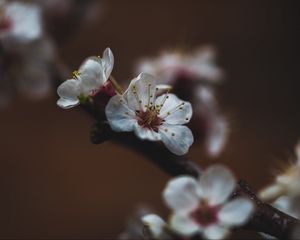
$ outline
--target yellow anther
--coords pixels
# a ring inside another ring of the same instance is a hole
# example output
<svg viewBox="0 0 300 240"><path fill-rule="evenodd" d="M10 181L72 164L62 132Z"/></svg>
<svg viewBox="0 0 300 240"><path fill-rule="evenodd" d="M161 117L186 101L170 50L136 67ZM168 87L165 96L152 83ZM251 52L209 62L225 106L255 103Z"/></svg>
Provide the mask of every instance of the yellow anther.
<svg viewBox="0 0 300 240"><path fill-rule="evenodd" d="M81 73L77 70L76 70L74 71L73 72L73 78L78 79L80 77Z"/></svg>

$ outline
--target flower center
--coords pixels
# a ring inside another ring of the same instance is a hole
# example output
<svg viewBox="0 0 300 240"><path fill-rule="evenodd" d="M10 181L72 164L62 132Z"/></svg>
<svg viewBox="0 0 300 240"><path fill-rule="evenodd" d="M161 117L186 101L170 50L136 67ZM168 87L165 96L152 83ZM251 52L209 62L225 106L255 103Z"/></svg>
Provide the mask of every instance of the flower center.
<svg viewBox="0 0 300 240"><path fill-rule="evenodd" d="M156 102L156 98L159 88L157 87L152 88L152 84L150 83L143 87L146 89L140 89L147 93L148 99L144 99L140 98L140 94L139 90L136 85L132 86L132 92L138 105L139 109L135 111L136 117L138 124L142 127L147 128L156 132L159 132L159 127L165 122L167 117L179 110L183 110L183 106L185 105L185 102L182 102L172 108L168 111L162 114L161 111L165 103L169 97L168 92L169 94L169 88L167 91L163 96L164 96L160 102ZM168 132L166 127L163 131ZM171 133L172 136L175 136L175 133ZM186 119L187 122L190 119Z"/></svg>
<svg viewBox="0 0 300 240"><path fill-rule="evenodd" d="M1 5L1 2L0 4L0 32L5 31L7 31L11 29L13 25L13 23L11 19L7 16L6 17L5 10L5 6Z"/></svg>
<svg viewBox="0 0 300 240"><path fill-rule="evenodd" d="M202 226L206 227L207 226L211 225L217 222L218 220L217 216L218 212L218 208L216 207L211 207L206 204L205 204L203 205L202 205L191 213L190 216L193 220Z"/></svg>
<svg viewBox="0 0 300 240"><path fill-rule="evenodd" d="M114 86L110 80L108 80L101 86L97 89L93 90L90 95L90 96L93 101L95 105L101 108L104 108L107 104L111 97L116 95L117 94L116 90Z"/></svg>
<svg viewBox="0 0 300 240"><path fill-rule="evenodd" d="M158 127L162 124L164 120L159 117L158 118L159 111L154 107L148 109L144 112L145 111L136 111L137 118L138 120L138 124L142 127L148 128L156 132L158 132Z"/></svg>

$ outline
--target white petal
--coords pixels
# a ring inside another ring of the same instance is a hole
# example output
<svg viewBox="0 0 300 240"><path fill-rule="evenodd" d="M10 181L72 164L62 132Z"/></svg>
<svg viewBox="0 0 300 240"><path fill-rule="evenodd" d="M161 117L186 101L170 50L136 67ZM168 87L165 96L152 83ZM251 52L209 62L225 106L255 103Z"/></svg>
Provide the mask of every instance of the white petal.
<svg viewBox="0 0 300 240"><path fill-rule="evenodd" d="M207 143L208 148L208 152L212 157L216 156L224 149L228 136L229 131L228 130L228 125L224 118L220 117L216 115L215 118L216 119L211 122L211 128L208 134Z"/></svg>
<svg viewBox="0 0 300 240"><path fill-rule="evenodd" d="M77 100L67 99L61 98L57 101L57 105L62 108L64 109L68 109L76 106L80 104L78 103L80 103L78 99Z"/></svg>
<svg viewBox="0 0 300 240"><path fill-rule="evenodd" d="M206 228L205 228L203 233L205 237L205 239L218 240L226 238L226 237L229 233L228 229L225 228L218 225L213 225Z"/></svg>
<svg viewBox="0 0 300 240"><path fill-rule="evenodd" d="M164 227L166 226L166 222L160 217L154 214L150 214L142 217L142 222L149 228L151 233L154 238L159 238L163 232Z"/></svg>
<svg viewBox="0 0 300 240"><path fill-rule="evenodd" d="M292 215L293 215L293 214L291 210L292 201L291 197L286 196L282 196L277 199L276 200L273 204L273 206L274 206L281 211L287 214Z"/></svg>
<svg viewBox="0 0 300 240"><path fill-rule="evenodd" d="M229 169L221 165L215 165L211 167L210 167L201 175L200 180L200 185L203 191L204 198L205 197L208 201L211 206L215 206L223 203L229 198L236 186L236 181L234 177Z"/></svg>
<svg viewBox="0 0 300 240"><path fill-rule="evenodd" d="M169 124L184 124L190 121L190 120L192 116L192 107L190 103L185 101L180 100L176 95L172 94L165 94L159 97L158 97L155 104L157 105L161 105L163 104L162 108L161 108L159 116L165 119L165 121ZM167 96L169 98L164 98Z"/></svg>
<svg viewBox="0 0 300 240"><path fill-rule="evenodd" d="M146 110L145 104L146 106L152 102L154 103L155 95L156 83L154 78L151 74L141 73L138 77L132 80L128 88L124 94L124 98L126 98L129 107L134 110Z"/></svg>
<svg viewBox="0 0 300 240"><path fill-rule="evenodd" d="M135 127L134 131L137 136L141 139L144 140L157 141L161 140L161 138L160 134L154 131L147 128L144 128L140 126L137 124Z"/></svg>
<svg viewBox="0 0 300 240"><path fill-rule="evenodd" d="M110 76L113 69L114 63L114 57L112 52L110 48L106 48L103 54L102 60L101 60L104 71L105 78L108 79Z"/></svg>
<svg viewBox="0 0 300 240"><path fill-rule="evenodd" d="M5 9L5 14L11 18L14 23L12 29L11 34L18 39L24 41L30 41L34 40L38 38L42 35L41 16L41 10L39 6L35 4L27 4L16 2L11 2L13 3L8 3Z"/></svg>
<svg viewBox="0 0 300 240"><path fill-rule="evenodd" d="M178 214L176 214L172 216L170 220L171 229L178 233L185 236L191 236L201 231L201 226L199 225L186 215Z"/></svg>
<svg viewBox="0 0 300 240"><path fill-rule="evenodd" d="M163 193L163 197L165 201L167 206L176 212L188 212L192 211L197 207L199 203L199 199L197 195L198 184L196 180L194 178L187 176L182 176L169 181Z"/></svg>
<svg viewBox="0 0 300 240"><path fill-rule="evenodd" d="M57 102L58 105L63 108L69 108L74 106L78 104L79 102L78 97L80 94L80 82L81 81L72 79L64 82L58 87L57 92L61 99Z"/></svg>
<svg viewBox="0 0 300 240"><path fill-rule="evenodd" d="M85 95L89 95L91 91L98 88L103 85L103 83L107 80L104 75L104 70L102 66L98 57L91 57L87 59L83 62L79 69L80 77L80 78L82 82L82 88L83 92Z"/></svg>
<svg viewBox="0 0 300 240"><path fill-rule="evenodd" d="M218 217L222 224L223 225L231 227L234 226L239 226L245 224L246 222L250 217L253 212L254 208L254 205L250 200L242 198L237 198L224 205L218 214Z"/></svg>
<svg viewBox="0 0 300 240"><path fill-rule="evenodd" d="M175 125L163 124L159 129L160 135L161 133L161 138L166 147L173 153L177 155L183 155L187 153L189 149L189 147L193 144L194 140L193 135L191 131L188 127L179 125Z"/></svg>
<svg viewBox="0 0 300 240"><path fill-rule="evenodd" d="M122 98L122 96L116 95L110 99L105 109L106 116L108 120L111 127L114 131L121 132L125 131L126 132L133 131L137 122L135 118L135 113L131 110L130 110L126 104L126 103Z"/></svg>

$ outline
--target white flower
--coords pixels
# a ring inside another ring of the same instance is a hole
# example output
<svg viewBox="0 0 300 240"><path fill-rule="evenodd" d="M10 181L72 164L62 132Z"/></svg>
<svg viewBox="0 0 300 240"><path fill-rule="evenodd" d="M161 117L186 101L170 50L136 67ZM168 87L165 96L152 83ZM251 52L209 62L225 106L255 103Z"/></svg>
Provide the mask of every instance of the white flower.
<svg viewBox="0 0 300 240"><path fill-rule="evenodd" d="M142 221L144 224L144 225L148 227L153 238L155 239L159 239L163 236L164 232L164 229L167 225L165 221L159 216L154 214L150 214L142 217Z"/></svg>
<svg viewBox="0 0 300 240"><path fill-rule="evenodd" d="M275 181L274 183L264 189L260 192L260 196L264 201L275 199L282 196L288 196L292 197L300 195L300 188L299 184L300 180L300 142L299 142L295 149L296 157L296 161L292 164L280 174L276 176Z"/></svg>
<svg viewBox="0 0 300 240"><path fill-rule="evenodd" d="M155 59L147 59L139 63L137 67L137 71L144 72L157 76L159 83L164 84L172 84L174 93L183 100L188 101L193 105L193 117L189 125L194 135L195 142L199 142L204 144L208 153L211 157L215 157L219 155L224 148L228 137L229 130L227 122L220 112L214 93L213 85L221 80L223 74L221 69L215 64L215 52L213 48L209 47L198 48L194 53L166 52L162 54Z"/></svg>
<svg viewBox="0 0 300 240"><path fill-rule="evenodd" d="M147 237L151 235L150 229L145 229L145 225L143 221L143 217L147 215L152 214L153 211L147 206L142 205L138 205L135 209L130 215L127 219L125 225L125 230L119 235L118 239L123 240L134 240L147 239L149 238Z"/></svg>
<svg viewBox="0 0 300 240"><path fill-rule="evenodd" d="M183 75L187 75L190 77L200 80L204 79L210 81L215 82L220 80L222 76L222 71L216 66L215 61L215 50L211 47L203 47L195 51L195 53L188 53L184 54L176 51L172 52L164 52L159 56L157 58L141 60L137 65L137 72L146 72L153 75L158 76L161 81L169 84L174 83L178 76Z"/></svg>
<svg viewBox="0 0 300 240"><path fill-rule="evenodd" d="M1 0L0 3L0 39L5 40L8 45L12 41L17 41L26 42L35 40L39 38L42 34L41 9L35 4L16 2L5 1Z"/></svg>
<svg viewBox="0 0 300 240"><path fill-rule="evenodd" d="M179 177L169 182L163 194L166 203L173 211L173 215L170 221L171 228L175 231L185 236L191 236L197 233L201 233L206 239L222 239L228 234L230 228L239 226L245 224L251 215L254 209L254 205L250 200L243 198L236 198L230 201L229 199L236 186L236 182L231 172L227 168L217 165L209 168L203 173L198 181L191 177L187 176Z"/></svg>
<svg viewBox="0 0 300 240"><path fill-rule="evenodd" d="M84 61L84 63L80 66L79 70L74 73L74 78L66 81L58 87L57 92L60 98L57 102L58 106L65 109L72 108L80 103L79 97L89 97L94 96L100 91L102 91L110 76L113 68L114 63L114 59L112 51L108 47L103 54L103 58L97 57L91 57Z"/></svg>
<svg viewBox="0 0 300 240"><path fill-rule="evenodd" d="M127 132L134 131L137 136L141 139L145 139L153 141L162 141L171 152L178 155L182 155L187 153L189 148L193 142L193 135L189 128L183 125L190 121L192 114L192 108L190 103L180 100L176 95L167 93L157 97L157 92L159 89L153 76L142 72L138 77L132 80L126 92L122 95L117 95L111 98L106 107L106 115L112 129L118 132Z"/></svg>

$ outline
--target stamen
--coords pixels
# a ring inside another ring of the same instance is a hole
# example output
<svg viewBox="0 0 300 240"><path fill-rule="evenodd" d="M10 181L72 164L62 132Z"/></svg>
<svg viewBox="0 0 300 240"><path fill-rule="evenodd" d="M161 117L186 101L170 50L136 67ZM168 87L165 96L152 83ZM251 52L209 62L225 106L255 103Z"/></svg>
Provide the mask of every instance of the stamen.
<svg viewBox="0 0 300 240"><path fill-rule="evenodd" d="M150 94L152 94L150 92L151 84L148 84L148 97L149 95L148 99L148 103L147 104L149 109L151 96Z"/></svg>
<svg viewBox="0 0 300 240"><path fill-rule="evenodd" d="M136 88L135 84L132 88L133 93L139 105L140 109L141 111L142 109L142 101L139 97L138 93L136 89Z"/></svg>
<svg viewBox="0 0 300 240"><path fill-rule="evenodd" d="M160 103L159 108L158 106L159 112L163 106L168 98L169 98L168 94L170 90L167 90L167 91L163 99L162 103Z"/></svg>
<svg viewBox="0 0 300 240"><path fill-rule="evenodd" d="M81 73L77 70L73 71L73 77L74 79L78 79L80 77Z"/></svg>
<svg viewBox="0 0 300 240"><path fill-rule="evenodd" d="M183 102L177 106L169 111L165 114L162 116L161 117L161 118L165 118L170 115L179 110L183 110L183 106L185 105L185 102Z"/></svg>

